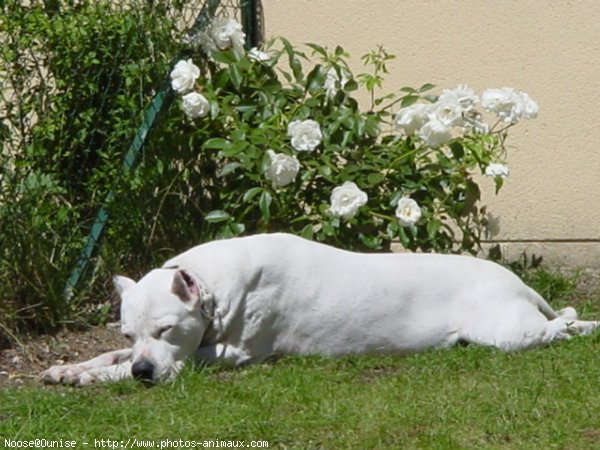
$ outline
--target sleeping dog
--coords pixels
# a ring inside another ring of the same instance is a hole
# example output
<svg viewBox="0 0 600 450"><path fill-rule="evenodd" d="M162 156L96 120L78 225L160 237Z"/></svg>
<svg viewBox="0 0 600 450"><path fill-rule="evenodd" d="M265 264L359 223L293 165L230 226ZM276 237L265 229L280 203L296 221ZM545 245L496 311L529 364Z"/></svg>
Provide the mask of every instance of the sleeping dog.
<svg viewBox="0 0 600 450"><path fill-rule="evenodd" d="M121 298L121 332L132 343L130 348L110 352L78 364L52 366L41 375L46 382L79 384L132 378L156 382L174 377L188 358L237 365L260 362L275 355L298 354L342 355L355 354L408 354L434 348L450 347L460 342L492 346L507 351L525 349L593 331L600 322L578 320L574 308L554 311L543 298L508 270L492 262L467 256L432 254L362 254L349 252L286 234L265 234L211 242L193 248L166 262L163 267L149 272L138 282L123 276L115 276L115 286Z"/></svg>

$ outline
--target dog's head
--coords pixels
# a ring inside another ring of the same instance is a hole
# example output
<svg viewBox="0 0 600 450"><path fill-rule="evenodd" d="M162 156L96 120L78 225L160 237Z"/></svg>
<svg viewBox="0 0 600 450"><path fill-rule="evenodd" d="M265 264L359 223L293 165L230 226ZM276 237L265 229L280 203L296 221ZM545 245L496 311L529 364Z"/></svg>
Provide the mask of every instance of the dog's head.
<svg viewBox="0 0 600 450"><path fill-rule="evenodd" d="M185 359L191 356L200 344L214 311L214 304L211 296L194 274L184 269L157 269L150 272L137 283L129 278L121 276L114 277L115 287L121 298L121 332L132 344L132 374L134 378L146 381L155 382L174 377L183 365Z"/></svg>

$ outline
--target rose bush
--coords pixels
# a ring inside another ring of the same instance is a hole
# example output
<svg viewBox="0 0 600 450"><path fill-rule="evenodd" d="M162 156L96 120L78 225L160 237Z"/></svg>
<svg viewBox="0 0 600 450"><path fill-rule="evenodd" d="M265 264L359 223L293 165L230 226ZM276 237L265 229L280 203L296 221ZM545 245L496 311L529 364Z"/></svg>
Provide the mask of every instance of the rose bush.
<svg viewBox="0 0 600 450"><path fill-rule="evenodd" d="M283 38L258 49L243 52L241 28L230 19L214 21L204 32L186 38L193 59L176 63L171 75L173 90L180 94L180 109L171 112L173 139L180 148L192 149L196 156L187 162L175 159L169 163L179 171L187 191L214 236L223 237L266 231L287 231L347 248L388 249L393 240L412 250L476 251L486 222L486 208L480 204L479 174L492 177L498 191L507 175L505 142L510 128L520 120L536 117L539 107L527 94L513 89L489 89L479 95L466 85L432 94L433 85L426 84L418 88L403 87L390 94L378 97L391 55L380 48L362 57L367 71L355 76L346 64L347 54L339 46L332 52L314 44L308 44L309 54L295 48ZM362 86L372 100L370 106L362 110L353 94ZM194 120L181 121L183 115Z"/></svg>

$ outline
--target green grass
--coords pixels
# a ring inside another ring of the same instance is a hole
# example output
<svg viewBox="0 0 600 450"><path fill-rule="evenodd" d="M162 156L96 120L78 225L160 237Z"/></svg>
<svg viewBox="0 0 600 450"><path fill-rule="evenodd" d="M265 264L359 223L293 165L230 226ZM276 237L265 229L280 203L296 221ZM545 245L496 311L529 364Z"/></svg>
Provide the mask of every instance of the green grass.
<svg viewBox="0 0 600 450"><path fill-rule="evenodd" d="M177 439L200 441L221 440L269 441L269 448L307 449L581 449L598 448L600 441L600 333L530 351L510 354L473 346L424 353L407 357L349 357L340 359L288 357L275 363L232 370L214 368L186 369L175 382L150 388L131 382L82 388L34 386L0 391L0 448L5 438L25 440L37 438L74 440L81 444L76 448L93 448L94 439L126 440L133 438L148 440ZM581 305L587 310L598 310L597 297ZM572 290L565 290L560 300L572 294Z"/></svg>

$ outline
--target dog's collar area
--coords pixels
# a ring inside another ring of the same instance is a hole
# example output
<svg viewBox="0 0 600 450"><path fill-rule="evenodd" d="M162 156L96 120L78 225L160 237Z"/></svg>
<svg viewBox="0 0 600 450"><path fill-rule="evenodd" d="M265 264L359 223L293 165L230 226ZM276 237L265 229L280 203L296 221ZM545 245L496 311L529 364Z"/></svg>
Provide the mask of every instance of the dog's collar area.
<svg viewBox="0 0 600 450"><path fill-rule="evenodd" d="M218 308L217 308L213 298L209 298L208 300L202 301L200 306L201 314L207 319L212 322L219 314Z"/></svg>

